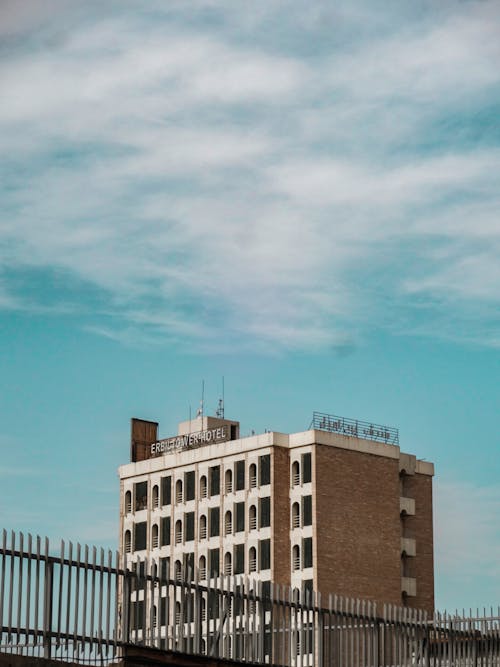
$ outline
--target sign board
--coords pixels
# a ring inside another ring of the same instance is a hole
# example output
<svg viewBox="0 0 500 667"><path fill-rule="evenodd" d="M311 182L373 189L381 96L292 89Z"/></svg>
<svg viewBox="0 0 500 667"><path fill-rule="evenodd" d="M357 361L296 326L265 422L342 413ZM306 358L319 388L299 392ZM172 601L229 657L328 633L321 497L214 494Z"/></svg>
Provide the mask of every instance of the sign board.
<svg viewBox="0 0 500 667"><path fill-rule="evenodd" d="M231 439L231 432L230 425L225 425L214 428L200 431L188 434L180 435L165 439L155 442L150 445L150 457L155 457L181 450L191 448L195 448L203 445L212 444L228 441Z"/></svg>

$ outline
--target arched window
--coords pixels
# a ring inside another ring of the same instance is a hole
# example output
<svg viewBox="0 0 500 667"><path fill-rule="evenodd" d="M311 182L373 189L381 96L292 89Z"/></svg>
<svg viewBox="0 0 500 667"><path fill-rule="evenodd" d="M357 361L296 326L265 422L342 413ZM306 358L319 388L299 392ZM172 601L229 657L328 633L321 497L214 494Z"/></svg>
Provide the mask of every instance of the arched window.
<svg viewBox="0 0 500 667"><path fill-rule="evenodd" d="M156 486L153 486L152 494L153 502L153 509L155 509L159 507L159 489L158 485L154 485Z"/></svg>
<svg viewBox="0 0 500 667"><path fill-rule="evenodd" d="M181 606L180 601L176 601L175 606L175 623L176 625L180 624L181 618Z"/></svg>
<svg viewBox="0 0 500 667"><path fill-rule="evenodd" d="M293 570L300 570L300 548L298 545L294 545L292 551L292 566Z"/></svg>
<svg viewBox="0 0 500 667"><path fill-rule="evenodd" d="M201 620L204 621L206 620L206 600L202 596L201 601ZM202 654L206 653L205 652L205 640L202 640L202 645L201 643L202 649Z"/></svg>
<svg viewBox="0 0 500 667"><path fill-rule="evenodd" d="M298 461L294 461L292 465L292 486L296 486L300 484L300 465Z"/></svg>
<svg viewBox="0 0 500 667"><path fill-rule="evenodd" d="M232 557L230 552L226 552L224 559L224 573L227 577L228 576L232 575Z"/></svg>
<svg viewBox="0 0 500 667"><path fill-rule="evenodd" d="M183 493L182 480L178 479L176 483L176 503L182 503L183 497Z"/></svg>
<svg viewBox="0 0 500 667"><path fill-rule="evenodd" d="M249 572L256 572L257 570L257 564L256 551L255 547L251 547L249 551Z"/></svg>
<svg viewBox="0 0 500 667"><path fill-rule="evenodd" d="M124 540L124 549L125 553L130 553L131 551L131 533L130 529L125 531Z"/></svg>
<svg viewBox="0 0 500 667"><path fill-rule="evenodd" d="M293 503L292 508L292 528L296 528L300 527L300 508L299 503Z"/></svg>
<svg viewBox="0 0 500 667"><path fill-rule="evenodd" d="M200 498L206 498L207 496L207 478L204 474L200 479L199 486L200 484Z"/></svg>
<svg viewBox="0 0 500 667"><path fill-rule="evenodd" d="M174 566L174 577L176 581L177 581L181 580L182 576L182 565L180 560L176 560Z"/></svg>
<svg viewBox="0 0 500 667"><path fill-rule="evenodd" d="M228 494L232 492L232 481L233 474L231 469L227 469L225 473L225 493Z"/></svg>
<svg viewBox="0 0 500 667"><path fill-rule="evenodd" d="M158 547L159 545L159 529L157 524L154 524L152 528L152 547L153 549Z"/></svg>
<svg viewBox="0 0 500 667"><path fill-rule="evenodd" d="M225 535L231 535L232 533L232 515L231 511L227 511L225 515Z"/></svg>
<svg viewBox="0 0 500 667"><path fill-rule="evenodd" d="M256 507L255 505L251 505L249 509L249 529L254 531L257 527L257 512Z"/></svg>
<svg viewBox="0 0 500 667"><path fill-rule="evenodd" d="M156 628L157 626L157 608L155 604L153 607L153 628Z"/></svg>
<svg viewBox="0 0 500 667"><path fill-rule="evenodd" d="M182 524L181 520L177 520L175 526L175 544L180 544L182 541Z"/></svg>
<svg viewBox="0 0 500 667"><path fill-rule="evenodd" d="M132 509L132 496L131 491L126 491L125 496L125 514L127 514L131 513Z"/></svg>
<svg viewBox="0 0 500 667"><path fill-rule="evenodd" d="M249 468L249 484L250 488L256 488L257 486L257 469L256 464L251 464Z"/></svg>
<svg viewBox="0 0 500 667"><path fill-rule="evenodd" d="M201 580L205 580L206 578L206 557L202 555L199 559L199 579Z"/></svg>
<svg viewBox="0 0 500 667"><path fill-rule="evenodd" d="M207 535L207 519L206 515L201 515L199 521L199 540L206 539Z"/></svg>

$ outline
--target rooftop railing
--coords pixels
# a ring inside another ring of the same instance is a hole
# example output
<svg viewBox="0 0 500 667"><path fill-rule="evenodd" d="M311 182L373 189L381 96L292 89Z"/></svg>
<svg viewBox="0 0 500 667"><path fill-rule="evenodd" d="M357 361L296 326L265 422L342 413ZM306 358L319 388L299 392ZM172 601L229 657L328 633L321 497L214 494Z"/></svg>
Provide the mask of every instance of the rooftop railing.
<svg viewBox="0 0 500 667"><path fill-rule="evenodd" d="M351 437L366 439L386 444L399 445L399 433L398 429L370 422L358 420L314 411L310 429L320 430L345 435Z"/></svg>

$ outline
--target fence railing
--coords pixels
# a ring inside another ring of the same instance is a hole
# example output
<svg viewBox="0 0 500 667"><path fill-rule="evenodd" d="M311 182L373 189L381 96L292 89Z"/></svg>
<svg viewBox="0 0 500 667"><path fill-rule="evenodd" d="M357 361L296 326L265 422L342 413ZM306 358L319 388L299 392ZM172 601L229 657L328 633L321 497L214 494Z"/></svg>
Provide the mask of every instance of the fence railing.
<svg viewBox="0 0 500 667"><path fill-rule="evenodd" d="M421 611L387 605L380 608L371 602L317 594L238 576L197 580L197 573L186 572L182 578L170 578L167 571L159 571L154 560L137 562L132 570L121 567L118 553L62 542L56 553L50 550L49 540L3 532L0 544L0 651L96 664L106 663L119 658L125 646L131 644L260 664L271 664L286 667L415 667L500 667L500 610L475 616L438 614L431 620Z"/></svg>

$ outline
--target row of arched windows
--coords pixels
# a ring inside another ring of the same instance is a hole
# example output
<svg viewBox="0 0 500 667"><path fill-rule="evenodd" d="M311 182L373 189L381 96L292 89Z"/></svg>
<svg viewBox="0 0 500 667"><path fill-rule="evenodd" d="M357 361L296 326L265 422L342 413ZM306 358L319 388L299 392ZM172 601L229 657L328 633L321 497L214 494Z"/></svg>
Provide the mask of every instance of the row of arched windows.
<svg viewBox="0 0 500 667"><path fill-rule="evenodd" d="M233 521L233 511L227 510L224 516L223 534L227 536L244 531L244 513L241 514L241 520L237 512L237 522ZM174 544L179 545L186 541L194 540L194 527L192 520L187 531L183 535L183 523L182 519L178 519L175 523L173 536ZM153 549L170 545L170 535L162 537L162 541L160 545L160 531L158 523L154 523L151 528L151 541L150 548ZM258 514L257 505L251 504L248 510L248 531L258 530ZM208 536L208 518L206 514L201 514L198 523L198 540L205 540ZM132 553L132 535L131 530L127 529L124 535L124 549L125 553ZM220 533L218 526L220 518L216 517L216 526L211 526L210 536L218 536ZM188 513L183 516L191 521L194 517L194 513ZM142 543L140 549L145 549L146 545ZM138 545L135 545L135 550L139 549ZM241 508L244 512L244 503ZM214 509L218 512L218 507Z"/></svg>

